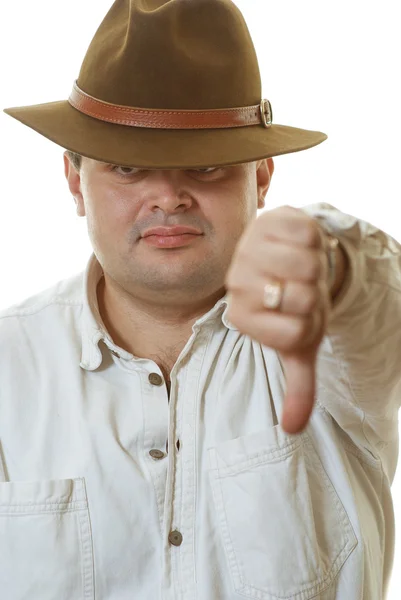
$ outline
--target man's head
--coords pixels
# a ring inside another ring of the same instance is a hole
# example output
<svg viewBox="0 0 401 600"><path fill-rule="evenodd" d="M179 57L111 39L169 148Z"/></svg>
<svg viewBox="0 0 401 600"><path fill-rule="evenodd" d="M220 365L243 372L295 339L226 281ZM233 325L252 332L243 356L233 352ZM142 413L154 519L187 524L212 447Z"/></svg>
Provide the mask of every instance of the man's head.
<svg viewBox="0 0 401 600"><path fill-rule="evenodd" d="M224 280L236 245L248 224L257 216L257 210L264 207L264 200L274 168L273 159L268 159L229 167L194 170L141 170L110 165L66 152L64 156L66 177L77 207L77 215L87 218L89 236L96 256L110 282L129 295L150 303L160 301L160 292L166 304L188 304L224 292ZM161 226L167 227L176 225L190 226L201 232L187 245L174 248L159 248L148 244L142 236L148 229Z"/></svg>

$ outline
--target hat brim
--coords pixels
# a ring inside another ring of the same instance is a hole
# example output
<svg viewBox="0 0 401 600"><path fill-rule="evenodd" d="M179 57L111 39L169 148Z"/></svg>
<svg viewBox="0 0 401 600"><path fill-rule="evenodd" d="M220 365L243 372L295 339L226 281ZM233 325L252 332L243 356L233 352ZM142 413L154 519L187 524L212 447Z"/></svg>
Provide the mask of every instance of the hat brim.
<svg viewBox="0 0 401 600"><path fill-rule="evenodd" d="M321 132L313 131L282 125L273 125L268 129L261 126L255 126L225 129L191 130L168 130L139 128L104 122L81 113L70 105L68 100L37 105L5 109L4 112L65 149L99 161L116 165L152 169L184 169L234 165L305 150L320 144L327 139L327 135Z"/></svg>

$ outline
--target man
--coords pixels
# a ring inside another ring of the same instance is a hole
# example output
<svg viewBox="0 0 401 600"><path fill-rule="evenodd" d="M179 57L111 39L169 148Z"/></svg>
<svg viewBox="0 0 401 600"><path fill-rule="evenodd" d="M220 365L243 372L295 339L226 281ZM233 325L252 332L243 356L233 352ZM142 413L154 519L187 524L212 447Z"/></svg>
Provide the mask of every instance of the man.
<svg viewBox="0 0 401 600"><path fill-rule="evenodd" d="M86 216L94 252L85 271L1 313L0 408L0 588L6 599L187 600L275 599L374 600L385 597L394 554L394 520L391 489L398 457L398 412L400 401L401 246L385 233L324 203L298 210L288 206L255 215L264 206L277 155L306 149L325 141L325 134L273 124L271 103L261 99L257 59L243 16L230 0L116 0L95 35L69 100L5 111L64 148L65 173L80 216Z"/></svg>

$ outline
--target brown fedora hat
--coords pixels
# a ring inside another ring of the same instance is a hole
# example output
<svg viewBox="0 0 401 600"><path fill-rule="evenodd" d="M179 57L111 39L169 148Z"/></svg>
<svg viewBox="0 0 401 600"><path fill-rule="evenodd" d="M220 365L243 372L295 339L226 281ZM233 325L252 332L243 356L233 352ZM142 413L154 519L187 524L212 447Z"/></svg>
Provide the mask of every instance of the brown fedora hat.
<svg viewBox="0 0 401 600"><path fill-rule="evenodd" d="M270 101L261 99L261 81L258 63L252 39L241 12L231 0L116 0L94 36L68 100L24 107L8 108L5 112L65 149L102 162L131 167L175 169L232 165L304 150L317 145L328 138L324 133L274 124Z"/></svg>

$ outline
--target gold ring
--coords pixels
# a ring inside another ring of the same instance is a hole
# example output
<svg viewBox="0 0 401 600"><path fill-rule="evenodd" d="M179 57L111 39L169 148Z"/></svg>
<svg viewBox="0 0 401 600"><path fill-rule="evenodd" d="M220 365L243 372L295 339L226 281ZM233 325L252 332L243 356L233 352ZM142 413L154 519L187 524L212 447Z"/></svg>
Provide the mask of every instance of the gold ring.
<svg viewBox="0 0 401 600"><path fill-rule="evenodd" d="M277 282L269 283L264 286L263 304L264 308L272 310L278 310L281 304L283 298L283 294L284 286L282 282L278 281Z"/></svg>

